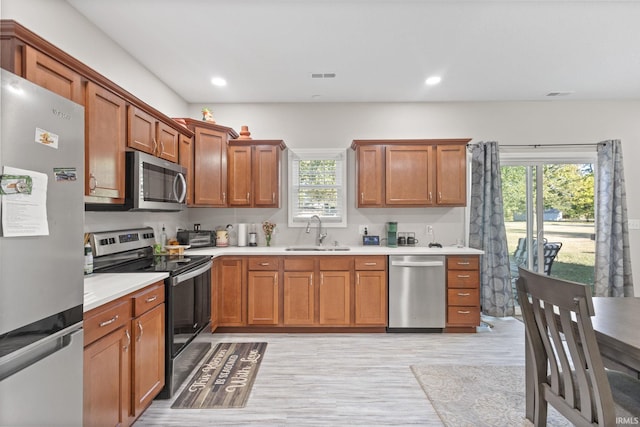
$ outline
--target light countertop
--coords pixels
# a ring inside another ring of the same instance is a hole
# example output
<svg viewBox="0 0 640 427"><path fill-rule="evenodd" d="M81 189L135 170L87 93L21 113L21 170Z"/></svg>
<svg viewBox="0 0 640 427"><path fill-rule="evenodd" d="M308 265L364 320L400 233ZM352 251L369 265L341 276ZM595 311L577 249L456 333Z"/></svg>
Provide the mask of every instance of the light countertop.
<svg viewBox="0 0 640 427"><path fill-rule="evenodd" d="M120 297L136 291L156 282L169 277L169 273L101 273L87 276L84 280L84 312L86 312L116 299Z"/></svg>
<svg viewBox="0 0 640 427"><path fill-rule="evenodd" d="M383 246L349 246L349 250L330 250L320 251L316 250L292 251L286 248L295 246L273 246L243 247L231 246L226 248L216 247L198 248L185 251L185 255L209 255L213 257L226 256L247 256L251 255L272 256L287 255L291 256L300 255L306 256L369 255L482 255L483 251L467 247L445 246L443 248L415 247L404 246L395 248ZM84 278L84 312L88 311L168 277L169 273L96 273ZM312 247L305 244L306 249Z"/></svg>
<svg viewBox="0 0 640 427"><path fill-rule="evenodd" d="M185 254L190 255L210 255L214 257L229 255L243 256L254 255L270 256L287 255L315 255L313 256L336 255L482 255L484 252L480 250L466 247L448 246L441 248L431 248L423 246L410 247L406 246L398 247L394 248L385 246L348 246L349 250L316 250L302 251L296 250L294 251L286 249L292 247L302 247L311 248L313 245L293 245L289 246L271 246L243 247L233 246L221 248L222 247L209 247L185 250ZM329 244L325 248L332 248Z"/></svg>

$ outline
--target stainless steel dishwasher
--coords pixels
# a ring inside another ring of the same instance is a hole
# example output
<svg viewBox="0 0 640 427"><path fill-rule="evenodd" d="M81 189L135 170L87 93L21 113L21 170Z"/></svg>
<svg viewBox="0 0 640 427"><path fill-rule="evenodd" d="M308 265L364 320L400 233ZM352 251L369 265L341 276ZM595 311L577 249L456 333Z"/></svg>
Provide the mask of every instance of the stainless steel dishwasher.
<svg viewBox="0 0 640 427"><path fill-rule="evenodd" d="M445 327L446 309L445 256L417 255L408 255L406 256L389 256L389 319L387 331L392 332L408 332L415 330L439 329L440 331Z"/></svg>

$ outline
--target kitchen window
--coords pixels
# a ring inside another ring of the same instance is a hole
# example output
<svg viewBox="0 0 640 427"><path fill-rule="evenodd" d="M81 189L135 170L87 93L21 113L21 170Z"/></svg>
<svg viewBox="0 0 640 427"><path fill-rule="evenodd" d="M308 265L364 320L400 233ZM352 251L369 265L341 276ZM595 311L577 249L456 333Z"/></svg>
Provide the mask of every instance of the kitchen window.
<svg viewBox="0 0 640 427"><path fill-rule="evenodd" d="M305 227L312 216L317 215L322 221L323 226L330 227L347 227L346 200L346 150L297 149L289 151L289 227Z"/></svg>

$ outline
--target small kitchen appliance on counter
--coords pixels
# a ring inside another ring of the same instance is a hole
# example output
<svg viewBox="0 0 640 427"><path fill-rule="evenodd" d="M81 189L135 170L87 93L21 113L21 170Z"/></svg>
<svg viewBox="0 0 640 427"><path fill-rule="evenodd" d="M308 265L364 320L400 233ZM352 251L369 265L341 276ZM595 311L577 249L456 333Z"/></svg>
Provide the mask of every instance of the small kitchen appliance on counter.
<svg viewBox="0 0 640 427"><path fill-rule="evenodd" d="M209 351L211 344L205 340L199 340L199 334L210 327L211 315L211 257L204 255L160 255L152 253L156 238L153 227L92 233L91 239L94 255L94 273L122 273L167 272L171 275L165 281L165 385L158 398L170 398L205 354Z"/></svg>
<svg viewBox="0 0 640 427"><path fill-rule="evenodd" d="M189 245L193 248L208 247L212 247L216 245L216 232L208 230L178 230L176 237L180 245Z"/></svg>
<svg viewBox="0 0 640 427"><path fill-rule="evenodd" d="M387 246L390 247L397 247L398 244L397 239L397 222L387 222Z"/></svg>

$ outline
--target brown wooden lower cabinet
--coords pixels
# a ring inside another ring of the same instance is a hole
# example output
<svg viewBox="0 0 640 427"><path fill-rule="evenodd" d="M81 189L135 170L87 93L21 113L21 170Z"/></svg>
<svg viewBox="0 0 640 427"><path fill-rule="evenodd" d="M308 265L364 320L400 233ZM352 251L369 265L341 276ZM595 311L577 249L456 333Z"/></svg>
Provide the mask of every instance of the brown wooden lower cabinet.
<svg viewBox="0 0 640 427"><path fill-rule="evenodd" d="M480 325L480 303L479 256L447 256L447 311L446 332L476 332L476 327Z"/></svg>
<svg viewBox="0 0 640 427"><path fill-rule="evenodd" d="M131 388L130 383L130 349L131 337L129 327L122 327L98 340L84 349L84 357L83 426L88 427L97 426L126 426L129 422Z"/></svg>
<svg viewBox="0 0 640 427"><path fill-rule="evenodd" d="M144 288L138 292L130 294L85 313L84 323L85 331L84 365L83 426L130 426L148 406L164 386L165 322L164 285L161 281Z"/></svg>
<svg viewBox="0 0 640 427"><path fill-rule="evenodd" d="M216 289L219 294L217 300L219 327L232 327L246 326L253 327L268 326L280 328L325 327L361 328L366 327L385 328L387 321L387 301L386 256L329 256L271 256L221 257L215 261L219 267ZM354 265L362 266L362 271L356 271Z"/></svg>

